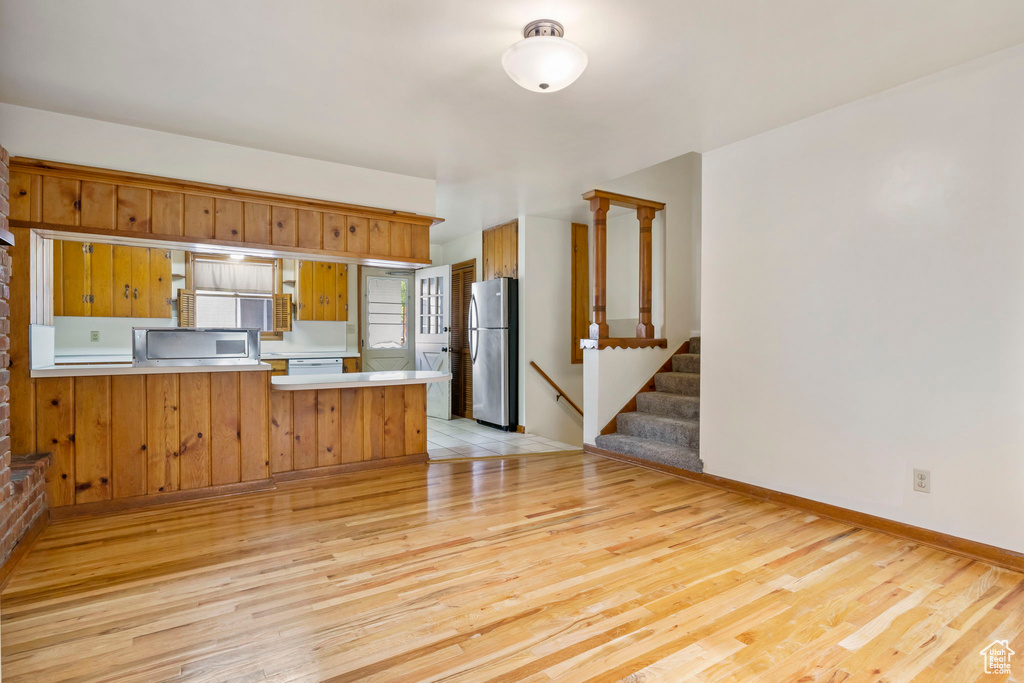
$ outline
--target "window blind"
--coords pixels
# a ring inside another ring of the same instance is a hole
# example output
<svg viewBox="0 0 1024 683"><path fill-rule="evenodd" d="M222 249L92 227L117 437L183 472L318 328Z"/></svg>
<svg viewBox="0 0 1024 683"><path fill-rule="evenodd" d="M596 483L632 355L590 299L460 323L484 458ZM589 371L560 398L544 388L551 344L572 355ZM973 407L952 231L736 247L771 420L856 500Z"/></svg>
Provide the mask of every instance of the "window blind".
<svg viewBox="0 0 1024 683"><path fill-rule="evenodd" d="M407 342L407 281L403 279L376 277L368 277L366 281L367 291L367 345L373 349L397 349L406 348Z"/></svg>
<svg viewBox="0 0 1024 683"><path fill-rule="evenodd" d="M194 262L194 289L201 291L209 291L273 295L275 291L274 268L273 264L234 261L206 260L197 258Z"/></svg>

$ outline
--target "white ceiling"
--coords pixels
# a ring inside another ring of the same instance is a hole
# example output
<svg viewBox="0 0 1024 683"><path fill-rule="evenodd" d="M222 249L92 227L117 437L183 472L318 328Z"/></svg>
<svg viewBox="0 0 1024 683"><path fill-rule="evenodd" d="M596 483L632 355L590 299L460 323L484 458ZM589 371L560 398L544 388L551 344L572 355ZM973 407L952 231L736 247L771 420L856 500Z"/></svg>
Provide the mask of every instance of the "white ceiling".
<svg viewBox="0 0 1024 683"><path fill-rule="evenodd" d="M1024 2L1017 0L302 0L0 0L0 101L286 153L437 179L437 213L448 221L434 229L439 243L523 213L547 212L567 206L593 185L693 150L702 152L1024 41ZM567 36L589 52L589 68L575 84L560 93L539 94L520 89L501 71L500 56L529 20L549 17L564 22Z"/></svg>

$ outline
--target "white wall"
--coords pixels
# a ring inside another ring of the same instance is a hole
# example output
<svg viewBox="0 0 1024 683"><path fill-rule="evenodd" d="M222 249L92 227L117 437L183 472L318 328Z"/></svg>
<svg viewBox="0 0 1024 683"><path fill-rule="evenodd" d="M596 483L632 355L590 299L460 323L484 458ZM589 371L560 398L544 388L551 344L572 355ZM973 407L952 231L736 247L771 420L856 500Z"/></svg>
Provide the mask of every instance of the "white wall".
<svg viewBox="0 0 1024 683"><path fill-rule="evenodd" d="M711 152L704 156L701 453L708 472L1019 551L1024 549L1024 211L1024 50L1019 47ZM931 470L931 494L912 491L912 468Z"/></svg>
<svg viewBox="0 0 1024 683"><path fill-rule="evenodd" d="M0 103L0 140L12 156L24 156L238 187L433 215L434 210L435 181L233 145Z"/></svg>
<svg viewBox="0 0 1024 683"><path fill-rule="evenodd" d="M262 341L260 345L262 353L315 352L322 352L326 354L335 352L358 351L358 346L349 344L349 332L356 327L356 322L310 321L302 321L294 320L291 331L282 333L283 339L279 341ZM350 314L353 319L355 314Z"/></svg>
<svg viewBox="0 0 1024 683"><path fill-rule="evenodd" d="M452 265L472 259L476 259L476 278L478 282L482 277L483 264L482 253L482 231L476 231L441 245L439 261L435 261L435 265Z"/></svg>
<svg viewBox="0 0 1024 683"><path fill-rule="evenodd" d="M582 445L582 417L562 399L556 400L557 394L528 362L535 361L580 406L583 402L583 365L571 363L570 345L571 325L571 222L524 215L519 222L520 265L527 268L525 276L520 278L520 301L521 307L523 386L522 396L523 422L530 433L570 444Z"/></svg>
<svg viewBox="0 0 1024 683"><path fill-rule="evenodd" d="M131 357L133 353L132 327L172 327L176 325L176 318L150 318L54 316L54 351L57 356L126 356ZM96 342L91 341L91 335L94 331L100 334Z"/></svg>
<svg viewBox="0 0 1024 683"><path fill-rule="evenodd" d="M647 168L618 179L597 184L600 189L667 203L665 209L657 214L652 231L652 317L656 336L668 339L667 349L586 351L584 355L585 401L584 443L591 444L604 426L700 325L699 305L695 300L696 280L694 247L699 245L700 221L701 155L690 153ZM623 291L612 293L609 288L609 318L615 320L615 331L634 337L638 311L637 257L638 252L636 219L633 215L616 214L610 222L607 266L611 282L621 282Z"/></svg>
<svg viewBox="0 0 1024 683"><path fill-rule="evenodd" d="M606 230L607 250L607 286L606 305L609 334L613 337L634 336L639 319L639 224L635 211L614 208L609 213ZM659 217L660 228L657 241L652 237L652 253L661 253L664 248L663 220Z"/></svg>

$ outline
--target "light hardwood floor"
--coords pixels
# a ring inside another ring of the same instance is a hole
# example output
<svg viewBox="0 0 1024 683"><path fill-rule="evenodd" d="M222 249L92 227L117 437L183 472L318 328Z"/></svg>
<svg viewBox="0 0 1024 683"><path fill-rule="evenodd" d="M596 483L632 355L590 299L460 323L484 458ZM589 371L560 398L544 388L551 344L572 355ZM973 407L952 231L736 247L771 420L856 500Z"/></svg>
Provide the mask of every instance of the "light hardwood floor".
<svg viewBox="0 0 1024 683"><path fill-rule="evenodd" d="M1007 639L1018 654L1014 674L1024 677L1024 575L630 465L584 454L418 465L290 484L287 489L148 511L54 523L19 567L2 596L3 681L322 681L798 681L1001 681L1007 676L984 676L980 650L994 639Z"/></svg>

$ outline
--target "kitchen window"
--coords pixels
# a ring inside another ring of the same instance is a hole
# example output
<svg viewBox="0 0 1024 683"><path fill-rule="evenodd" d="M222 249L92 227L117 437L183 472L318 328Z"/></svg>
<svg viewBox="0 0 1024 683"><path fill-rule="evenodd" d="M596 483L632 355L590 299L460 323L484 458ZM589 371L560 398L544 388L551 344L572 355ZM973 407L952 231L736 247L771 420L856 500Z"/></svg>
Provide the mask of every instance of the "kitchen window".
<svg viewBox="0 0 1024 683"><path fill-rule="evenodd" d="M247 258L243 260L197 254L190 254L189 290L194 291L194 326L202 328L218 327L237 328L258 328L263 339L279 338L280 334L275 332L275 296L279 289L278 260Z"/></svg>
<svg viewBox="0 0 1024 683"><path fill-rule="evenodd" d="M408 283L406 279L386 277L366 277L367 295L367 323L366 344L369 349L408 349L407 327L408 323Z"/></svg>

